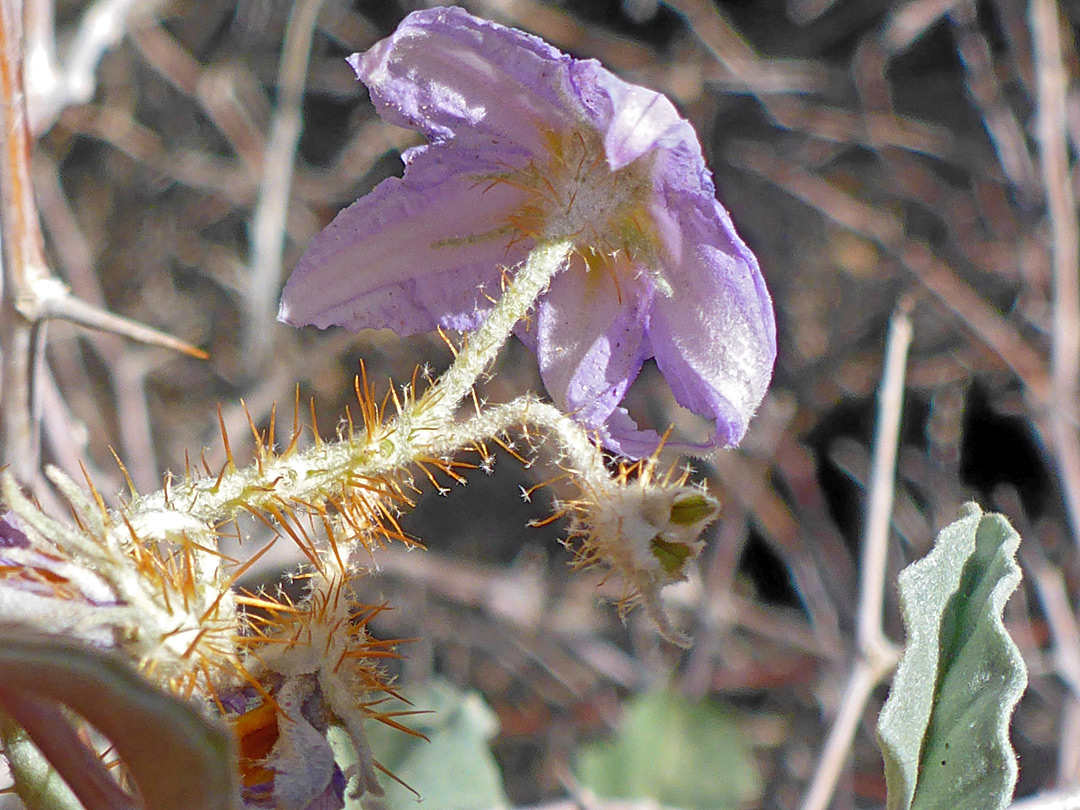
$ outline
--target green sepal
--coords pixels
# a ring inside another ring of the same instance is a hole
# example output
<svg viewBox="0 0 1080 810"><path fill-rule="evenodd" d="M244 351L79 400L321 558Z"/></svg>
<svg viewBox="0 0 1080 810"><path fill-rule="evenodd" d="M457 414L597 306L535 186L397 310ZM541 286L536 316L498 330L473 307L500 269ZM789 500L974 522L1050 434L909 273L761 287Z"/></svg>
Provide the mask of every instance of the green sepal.
<svg viewBox="0 0 1080 810"><path fill-rule="evenodd" d="M658 534L651 542L650 546L652 554L659 562L664 571L673 576L680 575L687 559L692 555L691 549L684 544L666 541Z"/></svg>
<svg viewBox="0 0 1080 810"><path fill-rule="evenodd" d="M670 514L670 522L675 525L686 526L693 525L707 518L711 518L717 511L718 505L715 499L702 493L696 493L680 499L672 503Z"/></svg>

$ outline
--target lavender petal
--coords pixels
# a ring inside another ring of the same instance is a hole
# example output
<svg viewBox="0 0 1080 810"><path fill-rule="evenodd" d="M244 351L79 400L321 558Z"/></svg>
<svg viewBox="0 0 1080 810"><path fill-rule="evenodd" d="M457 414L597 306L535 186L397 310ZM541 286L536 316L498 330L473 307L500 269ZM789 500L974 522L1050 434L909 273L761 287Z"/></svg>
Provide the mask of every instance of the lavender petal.
<svg viewBox="0 0 1080 810"><path fill-rule="evenodd" d="M656 297L650 322L650 336L656 361L680 405L716 421L715 446L738 444L769 383L776 352L774 317L770 299L755 258L735 233L727 214L719 204L685 197L678 214L683 234L679 263L666 268L675 293L671 298Z"/></svg>
<svg viewBox="0 0 1080 810"><path fill-rule="evenodd" d="M574 120L565 100L571 96L569 69L571 59L537 37L474 17L459 8L449 7L414 12L402 22L393 34L364 53L349 58L359 78L367 85L380 116L388 122L425 133L436 145L451 140L469 148L524 148L534 153L543 149L545 131L564 127Z"/></svg>
<svg viewBox="0 0 1080 810"><path fill-rule="evenodd" d="M644 358L643 349L651 287L643 277L637 277L625 267L614 268L612 274L600 269L586 270L581 257L575 257L568 268L554 280L548 293L539 303L537 315L537 350L541 373L546 387L556 403L587 427L599 427L613 411L640 370ZM616 272L619 276L618 287L613 277Z"/></svg>
<svg viewBox="0 0 1080 810"><path fill-rule="evenodd" d="M669 99L653 90L626 82L609 72L594 60L574 61L571 69L577 95L590 117L594 127L603 133L604 147L609 168L613 171L623 168L640 157L656 150L680 149L696 157L696 161L704 170L704 161L694 128L678 112Z"/></svg>
<svg viewBox="0 0 1080 810"><path fill-rule="evenodd" d="M414 155L402 179L386 179L375 190L343 211L309 246L283 291L279 319L293 325L344 326L350 329L391 328L402 335L431 331L437 325L457 329L472 328L489 302L478 288L486 284L488 294L498 294L499 265L514 265L522 259L529 242L510 247L504 218L522 198L520 190L481 178L493 171L489 158L443 146Z"/></svg>

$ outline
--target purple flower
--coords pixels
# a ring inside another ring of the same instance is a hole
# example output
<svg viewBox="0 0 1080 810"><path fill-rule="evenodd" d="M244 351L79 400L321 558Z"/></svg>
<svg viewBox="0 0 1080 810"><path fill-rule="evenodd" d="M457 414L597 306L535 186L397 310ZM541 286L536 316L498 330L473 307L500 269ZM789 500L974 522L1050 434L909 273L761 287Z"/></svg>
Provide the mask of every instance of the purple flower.
<svg viewBox="0 0 1080 810"><path fill-rule="evenodd" d="M344 798L348 781L335 761L333 750L325 735L329 715L313 676L278 679L257 689L250 684L220 695L219 701L238 741L242 787L243 808L295 808L299 810L341 810L345 805ZM275 700L269 702L264 695L272 692Z"/></svg>
<svg viewBox="0 0 1080 810"><path fill-rule="evenodd" d="M20 520L13 512L8 511L0 514L0 548L27 548L31 545Z"/></svg>
<svg viewBox="0 0 1080 810"><path fill-rule="evenodd" d="M719 204L694 131L664 96L618 79L593 60L574 60L536 37L483 20L451 6L415 12L389 38L349 60L385 121L422 132L431 143L405 152L405 177L389 179L344 211L313 241L284 289L279 319L295 325L390 328L402 335L433 330L436 325L456 329L475 328L499 292L503 268L514 268L535 244L572 238L575 253L538 302L535 317L518 334L535 350L546 387L557 404L599 434L608 448L637 457L653 451L659 439L653 431L639 431L619 403L647 359L654 358L680 405L717 422L712 441L687 448L700 452L739 442L766 389L775 357L775 327L771 302L754 256L736 234L726 211Z"/></svg>

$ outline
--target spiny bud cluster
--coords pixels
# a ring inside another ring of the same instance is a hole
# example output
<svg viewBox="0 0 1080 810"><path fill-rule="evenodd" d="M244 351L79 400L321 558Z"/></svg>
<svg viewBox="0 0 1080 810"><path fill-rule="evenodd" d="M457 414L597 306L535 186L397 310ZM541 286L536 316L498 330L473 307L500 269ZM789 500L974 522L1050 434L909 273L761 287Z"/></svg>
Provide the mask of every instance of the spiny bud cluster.
<svg viewBox="0 0 1080 810"><path fill-rule="evenodd" d="M578 567L607 566L620 576L624 584L624 594L618 603L621 614L640 602L666 639L680 646L689 646L690 638L676 631L662 608L659 593L662 586L686 579L688 564L698 557L704 546L703 529L715 519L720 505L702 486L688 483L690 471L685 469L677 475L672 467L662 476L656 476L656 457L629 464L620 462L615 476L599 478L572 473L571 477L580 489L579 497L558 503L555 517L566 516L570 521L566 543L574 549Z"/></svg>
<svg viewBox="0 0 1080 810"><path fill-rule="evenodd" d="M357 430L348 417L338 441L300 450L298 406L292 436L284 451L274 448L272 426L257 438L255 464L238 469L223 431L227 460L220 472L187 470L183 479L150 496L137 495L111 511L91 483L88 494L55 469L49 475L69 501L74 525L54 520L24 496L9 476L4 481L4 498L10 510L0 522L0 605L5 623L38 633L73 638L126 661L152 683L201 707L204 714L232 725L238 746L243 800L251 806L309 807L342 793L346 777L336 765L326 734L333 725L343 729L356 750L355 793L380 793L363 726L371 718L401 727L382 703L393 694L379 662L395 655L396 642L371 639L367 622L383 608L359 604L353 595L354 581L365 572L355 560L391 538L408 541L394 517L409 500L412 479L404 469L385 469L393 431L363 379L356 384L365 428ZM292 542L306 563L292 579L306 582L306 592L295 602L282 592L246 593L236 584L278 540ZM218 550L223 538L243 539L241 523L251 526L254 518L274 535L259 552L240 562ZM418 454L413 466L430 475L443 469L455 475L449 464Z"/></svg>

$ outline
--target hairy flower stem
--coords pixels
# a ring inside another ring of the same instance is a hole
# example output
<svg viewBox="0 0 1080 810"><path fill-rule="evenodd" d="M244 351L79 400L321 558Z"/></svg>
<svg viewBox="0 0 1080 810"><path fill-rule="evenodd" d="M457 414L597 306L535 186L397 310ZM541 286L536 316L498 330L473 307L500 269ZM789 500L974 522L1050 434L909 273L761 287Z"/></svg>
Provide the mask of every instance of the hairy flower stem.
<svg viewBox="0 0 1080 810"><path fill-rule="evenodd" d="M469 335L453 364L418 403L417 410L423 412L424 419L434 426L444 424L452 418L458 405L495 358L506 342L517 323L524 318L556 273L563 268L573 248L571 239L537 245L531 252L487 318L475 333Z"/></svg>
<svg viewBox="0 0 1080 810"><path fill-rule="evenodd" d="M537 428L554 438L562 454L561 466L573 470L577 478L588 481L594 486L610 479L601 448L578 423L554 406L539 400L534 396L526 395L507 403L489 407L479 414L445 432L431 449L439 454L448 453L460 447L482 442L509 430Z"/></svg>
<svg viewBox="0 0 1080 810"><path fill-rule="evenodd" d="M137 615L141 633L122 633L131 654L141 663L164 656L182 669L189 650L210 618L228 624L234 611L231 597L220 590L231 582L213 552L219 524L245 512L270 517L279 523L297 513L329 509L339 512L355 496L369 515L380 515L378 502L395 500L396 479L415 463L446 458L459 449L487 438L472 430L458 431L453 412L553 276L561 269L571 248L568 241L539 246L516 274L482 326L467 338L453 366L419 400L405 399L397 416L384 422L368 392L361 392L364 428L299 451L294 441L281 453L261 447L255 463L238 468L231 459L218 477L187 476L181 483L167 479L163 490L134 498L126 507L108 512L96 491L92 497L56 470L51 476L77 514L78 527L61 524L38 511L8 475L0 488L7 505L64 554L91 564L95 576L109 585L118 607L96 609L101 618L111 611L121 625L125 616ZM191 563L200 583L197 598L165 583L131 568L129 550L157 544L191 546ZM550 407L544 423L558 434L579 435L559 443L575 445L574 458L598 454L582 429ZM176 667L160 660L156 666L163 679L173 677ZM583 463L603 476L602 460ZM9 554L17 557L22 551L13 548ZM376 529L378 518L366 525Z"/></svg>

